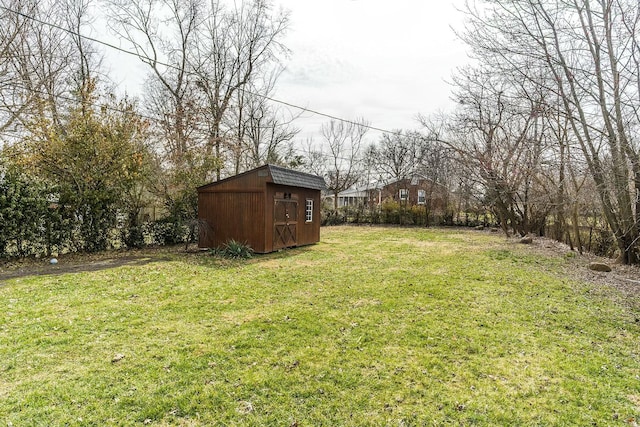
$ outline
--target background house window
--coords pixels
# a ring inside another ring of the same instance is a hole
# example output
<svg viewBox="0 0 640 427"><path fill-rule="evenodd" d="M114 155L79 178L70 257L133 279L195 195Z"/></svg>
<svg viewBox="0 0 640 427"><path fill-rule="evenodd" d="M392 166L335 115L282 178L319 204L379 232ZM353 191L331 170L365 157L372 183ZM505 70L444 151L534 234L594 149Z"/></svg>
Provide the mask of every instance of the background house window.
<svg viewBox="0 0 640 427"><path fill-rule="evenodd" d="M426 202L426 191L424 190L418 190L418 204L425 204Z"/></svg>
<svg viewBox="0 0 640 427"><path fill-rule="evenodd" d="M313 199L306 199L305 210L305 222L312 222L313 216Z"/></svg>
<svg viewBox="0 0 640 427"><path fill-rule="evenodd" d="M399 192L399 197L401 201L409 199L408 198L408 189L400 189Z"/></svg>

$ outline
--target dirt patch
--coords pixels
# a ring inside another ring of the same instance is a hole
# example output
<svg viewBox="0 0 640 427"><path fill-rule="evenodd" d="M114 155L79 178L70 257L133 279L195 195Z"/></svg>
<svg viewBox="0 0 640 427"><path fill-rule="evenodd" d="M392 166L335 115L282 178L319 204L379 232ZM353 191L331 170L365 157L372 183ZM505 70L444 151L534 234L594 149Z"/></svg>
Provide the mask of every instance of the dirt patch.
<svg viewBox="0 0 640 427"><path fill-rule="evenodd" d="M111 251L94 254L66 254L57 258L58 264L51 264L49 259L38 259L32 258L22 259L6 262L0 264L0 285L6 280L24 277L47 275L59 275L71 273L100 271L128 265L135 266L145 265L153 262L168 261L177 254L186 254L184 245L172 246L174 247L147 248L139 250Z"/></svg>
<svg viewBox="0 0 640 427"><path fill-rule="evenodd" d="M563 256L567 261L565 268L566 273L569 278L588 283L600 288L610 287L620 292L624 300L622 302L636 309L640 309L640 266L634 266L618 264L612 259L597 256L587 253L580 254L571 250L569 246L548 238L534 238L532 244L526 247L545 256ZM592 262L599 262L607 264L612 268L612 272L601 272L590 270L587 265ZM514 239L514 245L519 243Z"/></svg>

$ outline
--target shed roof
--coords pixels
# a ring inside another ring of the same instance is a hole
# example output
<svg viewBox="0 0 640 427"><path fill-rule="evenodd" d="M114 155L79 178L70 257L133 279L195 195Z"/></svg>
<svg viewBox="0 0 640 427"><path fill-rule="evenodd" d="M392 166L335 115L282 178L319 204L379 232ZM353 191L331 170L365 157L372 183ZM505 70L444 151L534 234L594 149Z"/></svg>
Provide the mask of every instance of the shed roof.
<svg viewBox="0 0 640 427"><path fill-rule="evenodd" d="M262 166L235 176L229 177L225 179L198 187L198 191L203 191L208 188L214 187L233 180L241 179L241 177L251 174L258 173L258 176L265 176L262 171L266 169L268 172L271 180L267 181L275 184L319 190L323 190L327 187L322 177L270 164L267 164Z"/></svg>
<svg viewBox="0 0 640 427"><path fill-rule="evenodd" d="M326 185L324 179L318 176L301 172L272 165L266 165L270 171L273 183L277 184L321 190L325 189Z"/></svg>

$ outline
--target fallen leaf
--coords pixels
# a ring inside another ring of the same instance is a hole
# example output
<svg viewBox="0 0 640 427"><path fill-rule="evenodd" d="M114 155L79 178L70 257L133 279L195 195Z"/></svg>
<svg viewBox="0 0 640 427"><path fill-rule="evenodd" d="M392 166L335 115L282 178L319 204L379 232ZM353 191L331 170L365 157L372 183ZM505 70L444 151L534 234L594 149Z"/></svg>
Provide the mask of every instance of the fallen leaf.
<svg viewBox="0 0 640 427"><path fill-rule="evenodd" d="M121 353L118 353L113 357L111 361L112 363L116 363L124 359L125 357L125 355Z"/></svg>

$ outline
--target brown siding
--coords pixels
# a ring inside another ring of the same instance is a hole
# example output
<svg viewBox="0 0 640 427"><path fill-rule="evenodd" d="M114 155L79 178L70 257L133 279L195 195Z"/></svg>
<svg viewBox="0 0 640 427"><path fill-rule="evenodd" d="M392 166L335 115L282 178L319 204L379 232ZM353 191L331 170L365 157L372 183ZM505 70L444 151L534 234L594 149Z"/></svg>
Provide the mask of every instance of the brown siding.
<svg viewBox="0 0 640 427"><path fill-rule="evenodd" d="M264 237L264 223L262 219L264 210L264 192L239 193L220 192L216 193L200 193L199 198L199 218L205 221L200 247L218 247L232 239L242 242L246 242L257 252L265 252Z"/></svg>
<svg viewBox="0 0 640 427"><path fill-rule="evenodd" d="M265 187L265 184L271 180L268 170L256 170L233 177L201 187L198 192L245 191L263 191Z"/></svg>
<svg viewBox="0 0 640 427"><path fill-rule="evenodd" d="M273 185L266 185L265 210L264 214L265 222L265 252L271 252L275 249L273 248L274 222L274 199L277 186Z"/></svg>
<svg viewBox="0 0 640 427"><path fill-rule="evenodd" d="M274 250L274 214L276 193L290 193L297 196L298 205L297 212L296 245L306 245L316 243L320 240L320 190L271 184L271 177L257 170L199 188L199 198L198 209L199 217L203 222L201 229L199 247L218 247L230 239L245 241L258 253L266 253ZM305 199L314 199L313 221L307 224L305 220Z"/></svg>
<svg viewBox="0 0 640 427"><path fill-rule="evenodd" d="M297 236L297 246L313 244L319 242L320 238L320 200L321 192L317 190L276 185L268 185L267 194L267 206L272 205L267 210L265 215L267 227L266 232L267 251L273 251L274 225L268 226L274 223L273 210L274 200L277 193L288 192L297 195L298 206L297 219L298 217ZM314 203L313 221L309 223L305 222L305 205L306 199L312 199Z"/></svg>
<svg viewBox="0 0 640 427"><path fill-rule="evenodd" d="M318 242L320 239L320 224L321 220L320 215L320 191L305 189L301 189L301 202L299 206L299 215L301 219L299 229L299 245L306 245ZM307 199L313 199L313 211L312 222L308 223L305 222L305 216L306 210L305 203Z"/></svg>

